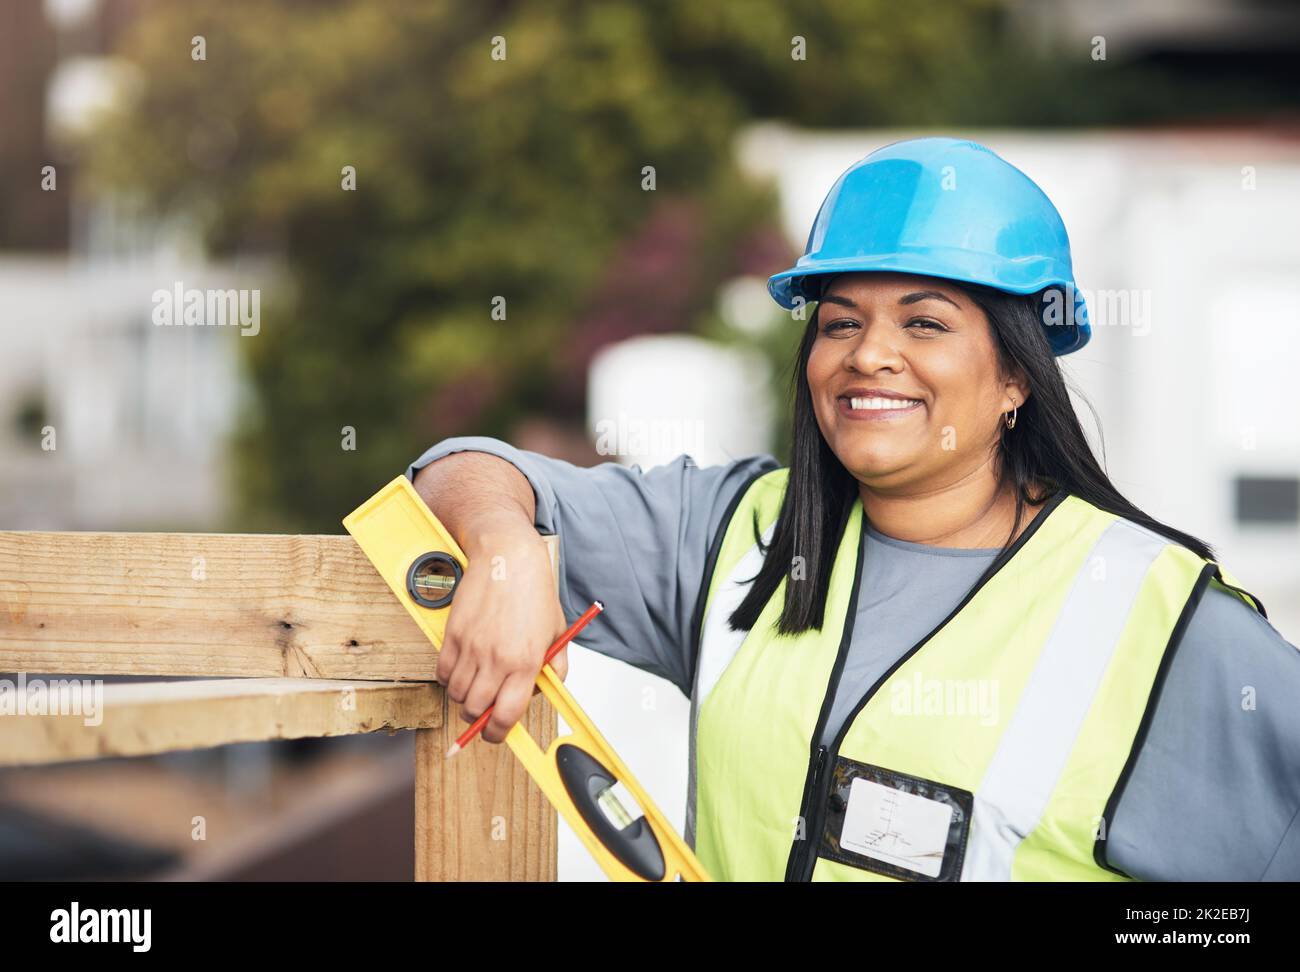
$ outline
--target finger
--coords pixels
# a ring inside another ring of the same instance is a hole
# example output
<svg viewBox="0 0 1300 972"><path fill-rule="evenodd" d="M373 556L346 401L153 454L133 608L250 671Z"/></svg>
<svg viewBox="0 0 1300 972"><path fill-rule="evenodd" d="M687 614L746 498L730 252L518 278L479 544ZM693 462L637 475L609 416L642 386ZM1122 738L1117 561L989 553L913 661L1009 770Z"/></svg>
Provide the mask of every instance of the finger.
<svg viewBox="0 0 1300 972"><path fill-rule="evenodd" d="M456 666L446 686L448 697L457 703L464 704L478 671L477 663L472 657L463 656Z"/></svg>
<svg viewBox="0 0 1300 972"><path fill-rule="evenodd" d="M458 654L445 643L440 651L435 670L435 680L444 687L448 685L452 674L455 670Z"/></svg>
<svg viewBox="0 0 1300 972"><path fill-rule="evenodd" d="M461 653L459 639L451 630L446 630L444 635L435 672L435 678L439 684L447 686L460 658Z"/></svg>
<svg viewBox="0 0 1300 972"><path fill-rule="evenodd" d="M489 743L501 743L511 729L523 716L529 703L530 695L529 689L533 682L526 673L516 672L507 677L497 692L495 704L488 723L482 731L482 735Z"/></svg>
<svg viewBox="0 0 1300 972"><path fill-rule="evenodd" d="M462 708L462 716L466 721L471 722L478 718L488 707L494 704L501 685L501 678L485 668L479 668L468 690Z"/></svg>

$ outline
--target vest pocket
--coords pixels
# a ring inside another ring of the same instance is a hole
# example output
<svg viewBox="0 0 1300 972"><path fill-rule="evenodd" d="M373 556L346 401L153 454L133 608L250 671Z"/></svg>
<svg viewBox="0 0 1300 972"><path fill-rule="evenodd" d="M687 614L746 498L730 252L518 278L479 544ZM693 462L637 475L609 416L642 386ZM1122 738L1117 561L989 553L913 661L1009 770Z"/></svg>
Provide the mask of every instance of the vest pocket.
<svg viewBox="0 0 1300 972"><path fill-rule="evenodd" d="M824 823L817 847L818 856L853 867L908 881L959 881L974 807L972 792L837 755L832 771L823 812Z"/></svg>

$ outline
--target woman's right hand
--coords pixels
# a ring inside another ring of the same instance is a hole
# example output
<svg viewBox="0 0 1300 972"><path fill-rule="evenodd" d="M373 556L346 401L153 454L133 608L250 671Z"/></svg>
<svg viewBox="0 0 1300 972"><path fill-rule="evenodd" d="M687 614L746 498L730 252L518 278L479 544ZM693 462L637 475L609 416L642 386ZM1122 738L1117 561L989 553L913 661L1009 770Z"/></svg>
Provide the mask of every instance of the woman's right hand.
<svg viewBox="0 0 1300 972"><path fill-rule="evenodd" d="M547 650L568 626L559 601L548 547L530 523L512 522L475 531L465 547L469 563L455 591L435 676L453 701L461 705L463 721L470 723L495 702L495 708L480 735L486 742L499 743L526 712ZM567 646L549 663L562 681L567 675Z"/></svg>

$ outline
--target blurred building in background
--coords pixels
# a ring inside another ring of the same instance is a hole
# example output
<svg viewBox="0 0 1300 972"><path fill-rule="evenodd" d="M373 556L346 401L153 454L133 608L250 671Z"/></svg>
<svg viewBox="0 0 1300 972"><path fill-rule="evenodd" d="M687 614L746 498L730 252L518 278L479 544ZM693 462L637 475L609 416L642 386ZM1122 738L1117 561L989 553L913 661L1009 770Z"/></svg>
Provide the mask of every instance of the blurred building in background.
<svg viewBox="0 0 1300 972"><path fill-rule="evenodd" d="M141 263L92 250L61 256L0 256L0 284L7 318L4 355L0 359L0 410L10 418L0 429L0 449L6 468L0 479L0 519L9 529L207 529L223 523L230 499L224 454L239 408L238 333L198 326L185 335L151 324L149 297L161 275L197 289L219 288L230 275L199 260L178 264Z"/></svg>

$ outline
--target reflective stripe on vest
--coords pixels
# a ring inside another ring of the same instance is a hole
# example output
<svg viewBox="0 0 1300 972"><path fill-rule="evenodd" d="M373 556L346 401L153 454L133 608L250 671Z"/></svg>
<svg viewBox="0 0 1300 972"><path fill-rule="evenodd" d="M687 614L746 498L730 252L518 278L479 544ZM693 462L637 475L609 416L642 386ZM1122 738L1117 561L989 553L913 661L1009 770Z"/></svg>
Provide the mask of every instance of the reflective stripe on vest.
<svg viewBox="0 0 1300 972"><path fill-rule="evenodd" d="M729 522L711 574L700 636L696 767L696 853L718 880L891 880L910 871L880 872L877 863L842 847L827 810L831 787L871 766L973 794L973 811L963 845L946 849L961 880L1122 880L1104 859L1105 829L1138 751L1171 650L1217 565L1159 535L1074 496L1058 494L939 627L899 659L855 707L816 773L818 743L848 649L862 571L863 523L861 502L854 502L834 560L822 630L781 637L771 629L784 604L786 575L751 632L732 632L727 623L762 563L754 528L769 542L781 504L788 469L763 475L749 488Z"/></svg>

